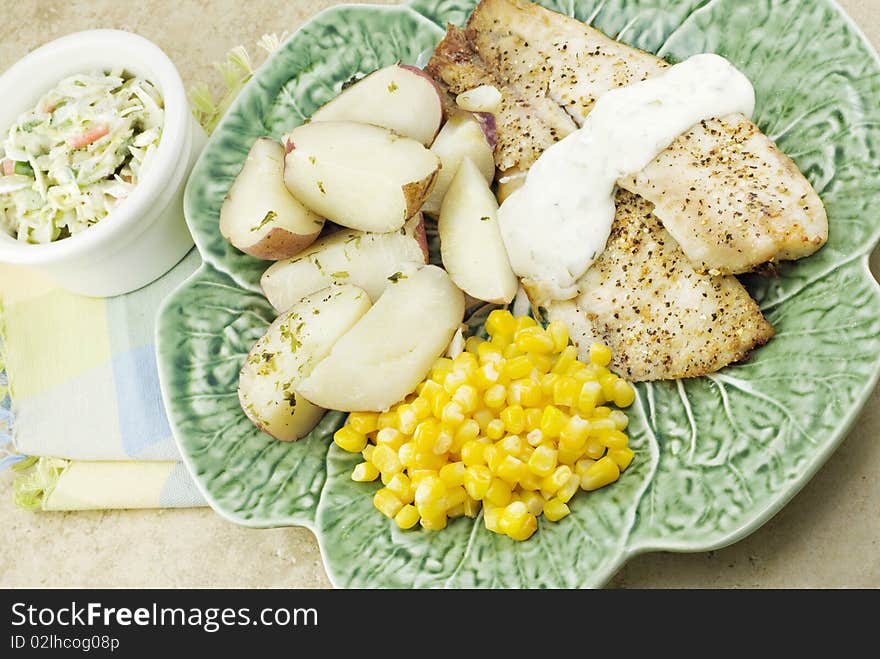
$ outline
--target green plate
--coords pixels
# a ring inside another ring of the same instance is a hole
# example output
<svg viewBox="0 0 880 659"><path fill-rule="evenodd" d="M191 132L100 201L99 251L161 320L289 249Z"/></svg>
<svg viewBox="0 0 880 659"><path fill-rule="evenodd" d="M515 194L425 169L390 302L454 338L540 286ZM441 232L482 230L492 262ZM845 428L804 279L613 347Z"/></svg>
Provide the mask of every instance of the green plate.
<svg viewBox="0 0 880 659"><path fill-rule="evenodd" d="M355 458L331 446L331 435L345 417L331 412L308 438L288 445L260 434L241 413L236 395L237 373L248 350L273 318L270 307L259 293L258 278L267 265L229 247L217 229L219 208L255 137L280 137L338 92L345 80L399 60L413 64L442 37L445 22L462 23L474 5L474 0L418 0L408 7L340 6L319 14L285 43L256 74L217 129L190 177L185 202L187 219L205 263L201 269L166 300L157 329L160 373L166 405L184 460L208 501L222 516L252 527L304 525L316 532L330 580L342 587L577 587L602 585L630 556L650 550L701 551L729 544L752 532L780 509L810 478L842 440L876 383L880 361L880 294L866 262L880 235L880 106L880 61L859 31L830 0L574 0L543 4L592 23L623 41L676 60L706 50L727 56L753 80L758 95L757 124L797 161L825 201L830 221L830 241L817 255L782 268L779 277L746 282L778 334L748 362L710 377L640 386L630 425L637 459L616 485L572 500L572 515L558 524L544 524L529 542L515 543L466 518L453 521L445 532L401 531L372 509L371 494L378 486L348 479Z"/></svg>

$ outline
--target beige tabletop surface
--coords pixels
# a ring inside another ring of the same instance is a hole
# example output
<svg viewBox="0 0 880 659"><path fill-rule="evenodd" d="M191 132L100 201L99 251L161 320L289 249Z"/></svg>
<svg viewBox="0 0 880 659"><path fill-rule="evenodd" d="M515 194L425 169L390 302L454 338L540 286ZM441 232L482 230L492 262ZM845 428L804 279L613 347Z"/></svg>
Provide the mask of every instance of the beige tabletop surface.
<svg viewBox="0 0 880 659"><path fill-rule="evenodd" d="M250 530L225 521L208 509L63 513L31 513L16 509L12 503L12 477L0 475L0 587L329 587L313 534L302 528ZM757 532L730 547L707 553L686 554L656 553L634 558L609 584L618 587L741 587L752 588L809 587L880 587L880 392L875 392L852 433L810 483L778 514ZM241 44L251 48L263 33L291 31L320 9L337 3L327 0L145 0L136 3L113 0L0 0L0 72L40 44L76 30L113 27L134 31L156 42L174 60L186 84L217 81L210 64L221 60L230 47ZM839 0L876 46L880 46L880 0ZM871 259L874 273L880 272L880 252Z"/></svg>

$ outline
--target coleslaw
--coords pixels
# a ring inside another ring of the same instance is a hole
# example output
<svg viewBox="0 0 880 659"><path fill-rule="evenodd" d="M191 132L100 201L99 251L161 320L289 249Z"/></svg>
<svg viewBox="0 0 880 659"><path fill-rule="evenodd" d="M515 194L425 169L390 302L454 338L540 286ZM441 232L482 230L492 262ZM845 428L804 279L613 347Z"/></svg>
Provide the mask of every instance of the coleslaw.
<svg viewBox="0 0 880 659"><path fill-rule="evenodd" d="M130 194L149 168L161 139L164 120L163 99L154 85L142 78L115 71L77 74L66 78L41 98L34 108L22 114L10 128L0 147L0 228L20 241L34 244L49 243L85 230L103 219Z"/></svg>

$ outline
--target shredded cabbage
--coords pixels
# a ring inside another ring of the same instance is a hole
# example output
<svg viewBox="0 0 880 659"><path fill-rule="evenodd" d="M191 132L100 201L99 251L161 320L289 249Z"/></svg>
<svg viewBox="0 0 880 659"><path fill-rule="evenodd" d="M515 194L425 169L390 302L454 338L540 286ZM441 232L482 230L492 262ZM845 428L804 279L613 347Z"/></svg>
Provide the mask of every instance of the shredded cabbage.
<svg viewBox="0 0 880 659"><path fill-rule="evenodd" d="M122 70L80 74L66 78L40 99L35 108L22 114L9 130L0 148L0 228L21 241L35 244L51 242L82 231L103 219L128 196L150 167L161 139L164 120L164 102L157 89L145 79L124 74Z"/></svg>

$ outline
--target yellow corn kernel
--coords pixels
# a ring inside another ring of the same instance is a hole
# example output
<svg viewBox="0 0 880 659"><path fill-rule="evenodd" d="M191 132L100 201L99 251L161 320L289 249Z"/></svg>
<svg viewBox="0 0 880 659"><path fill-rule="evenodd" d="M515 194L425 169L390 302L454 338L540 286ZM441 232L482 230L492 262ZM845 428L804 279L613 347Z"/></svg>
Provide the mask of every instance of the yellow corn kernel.
<svg viewBox="0 0 880 659"><path fill-rule="evenodd" d="M414 496L414 489L410 478L402 472L398 472L390 477L385 486L386 489L394 493L397 498L404 504L412 503Z"/></svg>
<svg viewBox="0 0 880 659"><path fill-rule="evenodd" d="M417 469L428 469L438 471L447 462L445 457L431 452L417 452L413 459L413 466Z"/></svg>
<svg viewBox="0 0 880 659"><path fill-rule="evenodd" d="M560 443L558 451L558 460L559 464L563 464L571 467L583 456L585 452L583 448L572 448L566 444Z"/></svg>
<svg viewBox="0 0 880 659"><path fill-rule="evenodd" d="M527 442L530 446L535 447L539 446L544 440L544 436L542 432L538 427L536 429L529 431L526 437Z"/></svg>
<svg viewBox="0 0 880 659"><path fill-rule="evenodd" d="M580 485L580 477L573 473L569 477L569 478L563 486L558 489L556 495L559 500L566 503L571 499L578 490Z"/></svg>
<svg viewBox="0 0 880 659"><path fill-rule="evenodd" d="M453 446L449 449L455 452L460 452L462 447L468 442L474 440L479 436L480 430L479 424L473 419L467 419L455 430Z"/></svg>
<svg viewBox="0 0 880 659"><path fill-rule="evenodd" d="M596 490L618 480L620 473L617 463L611 458L606 456L600 459L592 465L587 470L582 480L582 488L588 491Z"/></svg>
<svg viewBox="0 0 880 659"><path fill-rule="evenodd" d="M373 453L371 461L383 474L394 474L402 470L402 466L396 451L384 445L378 445Z"/></svg>
<svg viewBox="0 0 880 659"><path fill-rule="evenodd" d="M558 437L562 429L568 420L565 414L558 408L552 405L547 405L544 409L541 422L540 429L545 437L550 438Z"/></svg>
<svg viewBox="0 0 880 659"><path fill-rule="evenodd" d="M482 505L480 501L474 499L469 495L468 495L463 505L464 511L464 515L472 519L476 517L479 513L482 507Z"/></svg>
<svg viewBox="0 0 880 659"><path fill-rule="evenodd" d="M555 469L557 465L557 451L547 445L541 445L536 447L528 462L528 469L534 474L538 476L543 477L550 475Z"/></svg>
<svg viewBox="0 0 880 659"><path fill-rule="evenodd" d="M477 422L482 432L485 433L490 422L496 418L496 414L491 410L486 408L482 408L472 414L473 419Z"/></svg>
<svg viewBox="0 0 880 659"><path fill-rule="evenodd" d="M504 406L507 396L507 390L502 384L496 384L489 387L484 394L484 403L490 408L496 409Z"/></svg>
<svg viewBox="0 0 880 659"><path fill-rule="evenodd" d="M499 524L500 531L505 534L515 533L519 532L530 514L526 505L521 501L512 501L503 508L500 515Z"/></svg>
<svg viewBox="0 0 880 659"><path fill-rule="evenodd" d="M547 374L551 369L555 361L552 354L528 353L528 357L535 371L540 375Z"/></svg>
<svg viewBox="0 0 880 659"><path fill-rule="evenodd" d="M597 460L605 454L606 447L600 439L594 437L590 437L584 447L582 454L591 459Z"/></svg>
<svg viewBox="0 0 880 659"><path fill-rule="evenodd" d="M481 500L486 496L492 481L492 475L490 470L485 464L476 464L474 465L468 465L466 471L464 479L464 486L469 496L476 500Z"/></svg>
<svg viewBox="0 0 880 659"><path fill-rule="evenodd" d="M339 447L348 452L353 453L361 452L367 446L367 438L365 434L358 431L347 425L342 427L334 433L334 441Z"/></svg>
<svg viewBox="0 0 880 659"><path fill-rule="evenodd" d="M492 363L488 363L481 366L473 377L473 383L480 391L485 391L494 385L499 383L501 376L499 365Z"/></svg>
<svg viewBox="0 0 880 659"><path fill-rule="evenodd" d="M542 375L540 378L542 392L545 396L552 397L554 387L556 382L560 377L559 373L552 372Z"/></svg>
<svg viewBox="0 0 880 659"><path fill-rule="evenodd" d="M504 422L499 419L492 419L487 425L485 432L487 437L493 440L499 440L504 434L505 429Z"/></svg>
<svg viewBox="0 0 880 659"><path fill-rule="evenodd" d="M616 387L616 383L620 378L611 372L600 377L598 381L602 387L603 396L606 401L612 401Z"/></svg>
<svg viewBox="0 0 880 659"><path fill-rule="evenodd" d="M575 465L574 472L576 475L582 479L587 470L591 465L595 463L595 460L588 458L582 458L577 461Z"/></svg>
<svg viewBox="0 0 880 659"><path fill-rule="evenodd" d="M406 504L397 513L394 518L395 521L400 528L405 530L413 528L417 524L419 523L420 517L416 508L416 507L411 504Z"/></svg>
<svg viewBox="0 0 880 659"><path fill-rule="evenodd" d="M632 462L635 454L630 448L626 447L620 449L608 450L608 457L612 459L617 465L620 471L622 472L626 470Z"/></svg>
<svg viewBox="0 0 880 659"><path fill-rule="evenodd" d="M449 519L461 517L466 514L464 503L461 503L447 509L446 514Z"/></svg>
<svg viewBox="0 0 880 659"><path fill-rule="evenodd" d="M398 428L398 417L395 410L380 413L377 418L377 429L390 428Z"/></svg>
<svg viewBox="0 0 880 659"><path fill-rule="evenodd" d="M458 485L456 486L448 487L445 497L445 503L447 510L464 504L469 496L462 485Z"/></svg>
<svg viewBox="0 0 880 659"><path fill-rule="evenodd" d="M415 412L417 420L422 421L431 416L431 406L429 402L426 398L419 396L412 401L411 406L412 410Z"/></svg>
<svg viewBox="0 0 880 659"><path fill-rule="evenodd" d="M451 397L445 390L441 390L435 397L432 403L431 408L432 415L436 418L441 419L444 407L451 401Z"/></svg>
<svg viewBox="0 0 880 659"><path fill-rule="evenodd" d="M581 449L584 445L590 432L591 426L590 422L574 414L562 429L560 433L560 444L564 444L571 449Z"/></svg>
<svg viewBox="0 0 880 659"><path fill-rule="evenodd" d="M352 480L358 482L368 482L376 480L379 475L379 471L376 466L369 462L362 462L355 466L352 472L351 477Z"/></svg>
<svg viewBox="0 0 880 659"><path fill-rule="evenodd" d="M582 383L571 376L561 376L555 383L553 389L553 400L556 405L570 407L576 406L579 396Z"/></svg>
<svg viewBox="0 0 880 659"><path fill-rule="evenodd" d="M529 353L548 354L554 351L555 344L553 338L546 333L540 326L532 326L518 331L515 336L515 344L519 349L525 353Z"/></svg>
<svg viewBox="0 0 880 659"><path fill-rule="evenodd" d="M431 372L432 378L435 374L439 374L441 373L446 374L454 370L454 363L452 359L444 357L440 357L434 363Z"/></svg>
<svg viewBox="0 0 880 659"><path fill-rule="evenodd" d="M587 370L587 366L579 361L574 361L566 369L564 374L568 376L574 377L582 381L589 378L582 379L577 377L579 373Z"/></svg>
<svg viewBox="0 0 880 659"><path fill-rule="evenodd" d="M433 380L430 379L425 381L424 385L420 394L420 398L426 401L429 405L429 413L434 400L439 393L443 391L442 385L439 384Z"/></svg>
<svg viewBox="0 0 880 659"><path fill-rule="evenodd" d="M533 368L532 364L527 355L520 355L509 359L504 363L503 374L510 379L517 379L524 378L530 374Z"/></svg>
<svg viewBox="0 0 880 659"><path fill-rule="evenodd" d="M572 469L565 465L560 465L549 475L543 478L541 485L541 490L554 494L567 483L572 475Z"/></svg>
<svg viewBox="0 0 880 659"><path fill-rule="evenodd" d="M574 346L566 346L560 353L551 371L551 372L558 375L562 375L567 373L569 367L573 364L577 362L578 355L577 350Z"/></svg>
<svg viewBox="0 0 880 659"><path fill-rule="evenodd" d="M370 462L371 460L372 454L375 448L375 446L371 444L368 444L361 453L365 461Z"/></svg>
<svg viewBox="0 0 880 659"><path fill-rule="evenodd" d="M397 407L398 423L398 427L401 432L407 435L411 435L413 433L418 422L417 414L410 404L402 404Z"/></svg>
<svg viewBox="0 0 880 659"><path fill-rule="evenodd" d="M612 399L615 405L621 408L626 408L632 405L635 399L635 390L631 384L619 378L614 384Z"/></svg>
<svg viewBox="0 0 880 659"><path fill-rule="evenodd" d="M527 470L519 481L519 487L521 491L537 491L541 489L541 477Z"/></svg>
<svg viewBox="0 0 880 659"><path fill-rule="evenodd" d="M525 472L527 466L518 458L508 454L504 458L498 468L497 475L514 488Z"/></svg>
<svg viewBox="0 0 880 659"><path fill-rule="evenodd" d="M446 513L441 513L431 516L422 516L419 521L419 523L425 530L443 530L447 525L448 519Z"/></svg>
<svg viewBox="0 0 880 659"><path fill-rule="evenodd" d="M610 419L612 410L608 407L604 405L596 407L593 413L593 419Z"/></svg>
<svg viewBox="0 0 880 659"><path fill-rule="evenodd" d="M525 491L520 493L520 499L525 505L529 513L537 517L542 514L544 505L544 499L538 492L532 491Z"/></svg>
<svg viewBox="0 0 880 659"><path fill-rule="evenodd" d="M414 442L405 442L398 450L398 458L401 464L409 468L414 466L415 462L415 457L418 451Z"/></svg>
<svg viewBox="0 0 880 659"><path fill-rule="evenodd" d="M467 442L462 446L461 453L461 461L468 467L475 465L485 465L485 457L484 453L487 445L477 441L473 440Z"/></svg>
<svg viewBox="0 0 880 659"><path fill-rule="evenodd" d="M392 428L384 428L379 430L376 436L376 446L386 446L391 449L397 451L406 441L408 437L396 429Z"/></svg>
<svg viewBox="0 0 880 659"><path fill-rule="evenodd" d="M508 435L497 444L505 453L517 457L522 453L524 443L518 435Z"/></svg>
<svg viewBox="0 0 880 659"><path fill-rule="evenodd" d="M469 384L465 384L458 388L453 396L453 402L457 402L465 414L470 414L477 408L480 401L479 393L475 387Z"/></svg>
<svg viewBox="0 0 880 659"><path fill-rule="evenodd" d="M602 435L601 440L606 447L611 450L625 448L628 444L628 439L627 435L618 430L614 430L606 434Z"/></svg>
<svg viewBox="0 0 880 659"><path fill-rule="evenodd" d="M421 478L415 491L414 499L417 506L434 502L442 502L447 490L438 474L431 474Z"/></svg>
<svg viewBox="0 0 880 659"><path fill-rule="evenodd" d="M501 352L502 358L504 355L504 351L511 345L512 341L512 335L506 334L496 334L490 338L491 344L497 348Z"/></svg>
<svg viewBox="0 0 880 659"><path fill-rule="evenodd" d="M465 417L465 413L460 403L455 400L452 400L444 406L441 415L441 419L443 423L450 427L456 427L464 421Z"/></svg>
<svg viewBox="0 0 880 659"><path fill-rule="evenodd" d="M569 333L568 328L564 321L558 320L553 320L548 325L546 332L554 340L554 351L560 353L568 346L569 340Z"/></svg>
<svg viewBox="0 0 880 659"><path fill-rule="evenodd" d="M520 405L513 405L507 407L500 412L500 419L504 424L506 431L513 434L521 433L525 430L526 424L525 412Z"/></svg>
<svg viewBox="0 0 880 659"><path fill-rule="evenodd" d="M442 425L429 451L435 455L441 456L450 451L454 443L454 435L449 429Z"/></svg>
<svg viewBox="0 0 880 659"><path fill-rule="evenodd" d="M382 488L376 492L373 498L374 506L383 514L390 518L394 518L404 505L395 494L386 488Z"/></svg>
<svg viewBox="0 0 880 659"><path fill-rule="evenodd" d="M365 435L377 430L378 414L369 412L353 412L348 416L347 424L356 431Z"/></svg>
<svg viewBox="0 0 880 659"><path fill-rule="evenodd" d="M493 337L498 334L507 334L512 335L516 330L516 322L511 312L505 309L497 309L490 312L485 323L485 327L488 334Z"/></svg>
<svg viewBox="0 0 880 659"><path fill-rule="evenodd" d="M628 426L628 418L626 414L620 410L612 410L609 417L614 423L617 430L624 431Z"/></svg>
<svg viewBox="0 0 880 659"><path fill-rule="evenodd" d="M540 428L541 419L543 414L543 409L539 407L525 409L525 429L527 432L531 432Z"/></svg>
<svg viewBox="0 0 880 659"><path fill-rule="evenodd" d="M591 421L591 428L590 432L591 436L597 437L603 439L610 434L616 432L620 432L616 428L615 422L608 416L603 418L599 415L595 415Z"/></svg>
<svg viewBox="0 0 880 659"><path fill-rule="evenodd" d="M477 355L481 364L495 364L503 359L503 350L493 343L484 340L479 346L477 350Z"/></svg>
<svg viewBox="0 0 880 659"><path fill-rule="evenodd" d="M524 378L511 383L510 389L516 391L515 395L508 394L508 404L520 404L524 407L538 407L542 405L543 401L543 395L540 382L531 378Z"/></svg>
<svg viewBox="0 0 880 659"><path fill-rule="evenodd" d="M466 339L465 344L465 350L472 354L477 355L478 353L479 346L483 344L484 342L480 337L476 336L471 336Z"/></svg>
<svg viewBox="0 0 880 659"><path fill-rule="evenodd" d="M577 402L577 407L583 415L590 416L593 414L597 404L601 402L602 396L602 387L598 382L590 381L582 383Z"/></svg>
<svg viewBox="0 0 880 659"><path fill-rule="evenodd" d="M591 363L599 366L606 367L610 364L612 357L612 353L609 347L595 342L590 345L589 354Z"/></svg>
<svg viewBox="0 0 880 659"><path fill-rule="evenodd" d="M533 514L528 514L525 519L524 523L518 528L512 531L507 534L510 538L516 541L524 541L529 539L534 534L537 529L537 519Z"/></svg>
<svg viewBox="0 0 880 659"><path fill-rule="evenodd" d="M455 357L453 361L455 369L463 372L469 375L471 375L475 373L479 365L479 361L475 355L469 352L463 352Z"/></svg>
<svg viewBox="0 0 880 659"><path fill-rule="evenodd" d="M444 391L451 396L461 386L467 382L468 378L468 374L462 370L457 369L447 374L443 384Z"/></svg>
<svg viewBox="0 0 880 659"><path fill-rule="evenodd" d="M512 486L499 477L493 477L489 487L484 496L485 500L495 506L505 506L510 502L512 494Z"/></svg>
<svg viewBox="0 0 880 659"><path fill-rule="evenodd" d="M466 471L466 465L462 462L452 462L443 466L439 472L439 477L446 487L450 488L463 485Z"/></svg>
<svg viewBox="0 0 880 659"><path fill-rule="evenodd" d="M501 533L500 524L501 515L504 509L503 507L493 506L488 505L483 507L484 514L483 517L485 527L489 530L496 533Z"/></svg>
<svg viewBox="0 0 880 659"><path fill-rule="evenodd" d="M487 465L492 472L496 473L505 456L505 452L497 445L486 446L484 454Z"/></svg>
<svg viewBox="0 0 880 659"><path fill-rule="evenodd" d="M570 510L566 503L557 498L553 498L543 504L543 512L545 517L550 521L555 522L560 520L570 514Z"/></svg>
<svg viewBox="0 0 880 659"><path fill-rule="evenodd" d="M515 319L515 328L514 333L515 333L526 328L533 327L537 326L537 322L532 317L526 316L521 316L516 318Z"/></svg>

